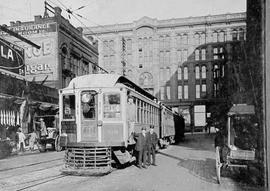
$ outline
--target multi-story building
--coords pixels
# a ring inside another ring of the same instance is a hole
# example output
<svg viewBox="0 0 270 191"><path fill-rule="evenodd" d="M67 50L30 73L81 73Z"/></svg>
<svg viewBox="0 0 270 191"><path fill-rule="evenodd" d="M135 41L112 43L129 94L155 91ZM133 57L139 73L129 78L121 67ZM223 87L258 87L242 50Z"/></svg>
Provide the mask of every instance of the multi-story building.
<svg viewBox="0 0 270 191"><path fill-rule="evenodd" d="M43 17L39 15L34 17L34 21L24 22L17 21L15 22L10 22L9 29L32 41L40 46L40 50L22 42L10 36L6 36L5 38L9 39L17 44L21 45L25 50L25 76L28 81L34 81L50 87L60 89L58 88L66 87L72 78L82 75L97 72L98 68L98 54L96 42L84 37L82 33L82 28L76 28L66 19L61 14L62 10L58 7L53 8L45 4L45 12ZM48 11L53 15L49 16ZM6 35L3 32L2 35Z"/></svg>
<svg viewBox="0 0 270 191"><path fill-rule="evenodd" d="M99 65L112 73L123 74L157 97L164 103L168 105L185 116L187 124L191 123L197 126L204 126L207 110L207 104L218 94L219 88L214 82L217 77L224 74L224 68L219 64L224 62L224 53L229 43L233 41L244 40L246 31L246 13L221 14L220 15L182 18L161 20L145 17L131 23L100 26L97 27L85 28L83 32L86 36L96 35L99 40Z"/></svg>

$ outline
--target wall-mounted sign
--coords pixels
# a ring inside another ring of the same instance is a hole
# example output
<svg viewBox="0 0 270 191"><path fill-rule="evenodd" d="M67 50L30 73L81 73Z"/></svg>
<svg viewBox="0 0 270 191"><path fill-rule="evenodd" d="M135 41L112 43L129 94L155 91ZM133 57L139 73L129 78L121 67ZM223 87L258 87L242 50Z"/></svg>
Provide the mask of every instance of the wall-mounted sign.
<svg viewBox="0 0 270 191"><path fill-rule="evenodd" d="M20 75L24 75L24 49L3 39L0 38L0 69L3 69Z"/></svg>
<svg viewBox="0 0 270 191"><path fill-rule="evenodd" d="M44 33L52 32L56 32L57 27L56 23L42 23L38 24L32 24L16 26L11 26L7 28L19 34L20 35L30 35ZM8 34L4 32L0 32L1 35L6 35Z"/></svg>

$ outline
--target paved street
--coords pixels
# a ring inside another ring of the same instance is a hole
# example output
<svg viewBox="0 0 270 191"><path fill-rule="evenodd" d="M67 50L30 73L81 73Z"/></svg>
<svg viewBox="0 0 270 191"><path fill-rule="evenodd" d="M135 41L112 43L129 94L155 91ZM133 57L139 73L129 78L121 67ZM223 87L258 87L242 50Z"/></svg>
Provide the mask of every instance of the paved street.
<svg viewBox="0 0 270 191"><path fill-rule="evenodd" d="M187 135L185 142L178 145L170 145L167 149L161 150L157 156L157 167L151 166L147 169L138 169L135 165L121 170L115 170L108 175L99 177L66 176L61 174L58 170L62 167L63 152L58 153L56 152L38 153L21 156L16 156L9 158L0 160L0 190L7 191L12 190L36 190L41 191L54 190L99 191L107 191L111 190L116 191L128 190L141 191L162 191L166 190L173 191L180 190L189 191L193 191L203 190L212 191L253 190L264 190L248 184L244 181L236 181L233 175L227 175L221 179L221 185L216 184L215 167L215 156L213 142L213 136L203 135Z"/></svg>

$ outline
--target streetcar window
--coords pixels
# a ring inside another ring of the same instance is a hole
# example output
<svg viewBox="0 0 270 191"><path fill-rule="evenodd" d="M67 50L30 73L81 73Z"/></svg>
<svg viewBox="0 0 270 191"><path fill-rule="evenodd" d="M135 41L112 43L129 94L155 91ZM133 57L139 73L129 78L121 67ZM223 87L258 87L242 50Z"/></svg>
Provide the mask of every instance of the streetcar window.
<svg viewBox="0 0 270 191"><path fill-rule="evenodd" d="M75 95L63 95L63 119L75 119Z"/></svg>
<svg viewBox="0 0 270 191"><path fill-rule="evenodd" d="M104 118L115 118L119 119L121 118L120 105L120 94L118 93L105 93L104 96Z"/></svg>
<svg viewBox="0 0 270 191"><path fill-rule="evenodd" d="M81 95L81 99L82 115L84 118L85 119L95 119L96 117L96 92L92 91L83 91Z"/></svg>

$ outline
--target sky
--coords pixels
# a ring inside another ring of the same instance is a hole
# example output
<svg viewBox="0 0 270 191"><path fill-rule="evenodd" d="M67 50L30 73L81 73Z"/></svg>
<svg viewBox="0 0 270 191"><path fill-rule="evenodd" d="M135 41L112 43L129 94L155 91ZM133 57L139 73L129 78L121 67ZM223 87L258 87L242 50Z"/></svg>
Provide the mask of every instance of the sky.
<svg viewBox="0 0 270 191"><path fill-rule="evenodd" d="M171 0L47 0L48 3L54 7L58 6L63 9L62 14L68 20L67 9L73 11L73 16L71 15L69 20L74 26L79 27L113 24L122 23L129 23L139 19L144 16L147 16L152 18L163 19L180 18L194 16L201 16L227 13L246 12L246 0ZM10 21L33 21L35 15L44 15L44 0L0 0L0 25L5 24L9 25ZM84 8L77 10L84 5Z"/></svg>

